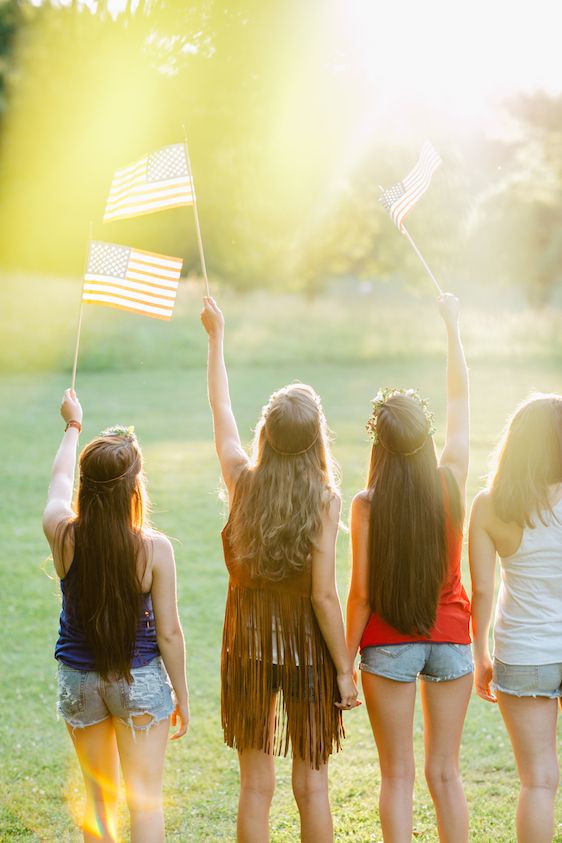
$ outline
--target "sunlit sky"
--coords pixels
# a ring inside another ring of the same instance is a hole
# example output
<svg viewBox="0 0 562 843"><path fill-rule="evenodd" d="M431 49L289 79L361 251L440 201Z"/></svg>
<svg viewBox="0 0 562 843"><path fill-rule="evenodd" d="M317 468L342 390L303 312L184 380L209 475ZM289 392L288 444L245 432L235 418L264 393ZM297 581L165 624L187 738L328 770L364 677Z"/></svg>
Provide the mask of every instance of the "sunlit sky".
<svg viewBox="0 0 562 843"><path fill-rule="evenodd" d="M382 3L375 0L343 0L346 11L343 35L347 43L354 46L357 63L371 80L385 80L382 89L390 101L413 100L446 109L450 115L466 119L477 118L495 101L518 90L532 91L538 88L554 94L562 91L562 65L561 52L562 6L553 0L537 0L518 3L501 0L473 0L461 3L450 0L427 0L423 2Z"/></svg>
<svg viewBox="0 0 562 843"><path fill-rule="evenodd" d="M393 98L400 95L451 108L459 112L478 112L486 102L518 90L542 89L552 93L562 92L562 64L561 53L562 7L556 0L524 0L517 2L502 0L403 0L393 3L380 0L336 0L326 3L326 16L339 9L342 43L369 80L385 80L385 87ZM107 6L113 15L138 6L139 0L109 0ZM81 0L82 4L93 10L98 6L97 0ZM68 5L74 0L53 0L58 5ZM236 3L229 0L224 6L236 9ZM46 0L32 0L38 6Z"/></svg>

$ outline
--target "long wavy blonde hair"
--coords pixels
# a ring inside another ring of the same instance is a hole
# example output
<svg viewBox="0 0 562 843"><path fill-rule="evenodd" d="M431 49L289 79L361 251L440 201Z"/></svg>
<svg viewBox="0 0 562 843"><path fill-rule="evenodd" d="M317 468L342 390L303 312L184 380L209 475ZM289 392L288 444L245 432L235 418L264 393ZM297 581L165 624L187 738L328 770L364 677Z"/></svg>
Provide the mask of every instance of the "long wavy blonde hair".
<svg viewBox="0 0 562 843"><path fill-rule="evenodd" d="M549 485L562 482L562 395L538 393L532 395L518 407L509 421L496 450L494 464L489 480L495 512L505 522L516 521L520 526L535 527L535 517L546 524L545 518L552 510L549 494Z"/></svg>
<svg viewBox="0 0 562 843"><path fill-rule="evenodd" d="M228 528L229 537L238 561L248 565L252 576L275 581L306 570L320 530L322 514L334 496L338 494L335 465L330 451L327 426L319 397L310 386L298 383L287 386L274 393L264 408L255 432L253 461L242 473L237 482Z"/></svg>

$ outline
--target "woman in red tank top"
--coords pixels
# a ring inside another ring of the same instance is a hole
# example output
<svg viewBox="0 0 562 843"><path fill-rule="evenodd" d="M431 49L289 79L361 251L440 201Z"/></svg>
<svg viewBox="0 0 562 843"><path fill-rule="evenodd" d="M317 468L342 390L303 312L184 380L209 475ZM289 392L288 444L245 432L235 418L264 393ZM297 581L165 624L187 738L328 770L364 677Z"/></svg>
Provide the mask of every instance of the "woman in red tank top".
<svg viewBox="0 0 562 843"><path fill-rule="evenodd" d="M381 390L373 401L373 411L367 427L373 438L368 487L356 495L352 503L351 522L353 569L347 608L347 642L352 660L360 649L363 690L378 751L381 770L380 815L384 841L399 843L412 838L412 804L415 767L413 748L413 721L417 679L419 675L424 719L426 778L436 810L440 842L462 843L468 839L468 813L458 763L461 735L472 684L472 662L469 631L470 605L460 575L465 488L468 465L468 377L458 326L458 299L446 293L438 301L448 338L446 445L438 461L433 440L433 419L425 401L413 390Z"/></svg>

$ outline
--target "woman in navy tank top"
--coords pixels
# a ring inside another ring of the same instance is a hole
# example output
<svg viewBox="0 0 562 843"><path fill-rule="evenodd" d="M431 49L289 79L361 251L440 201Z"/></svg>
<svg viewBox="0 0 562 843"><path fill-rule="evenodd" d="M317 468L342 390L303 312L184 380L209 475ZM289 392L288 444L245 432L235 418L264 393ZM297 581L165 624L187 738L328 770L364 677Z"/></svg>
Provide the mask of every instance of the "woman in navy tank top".
<svg viewBox="0 0 562 843"><path fill-rule="evenodd" d="M106 430L87 445L80 455L80 479L74 507L72 501L77 446L83 411L73 390L66 390L60 409L67 426L54 462L43 523L61 585L62 607L55 655L59 665L58 711L65 720L84 775L86 804L82 828L85 841L117 841L116 813L120 763L123 770L131 824L131 843L159 843L165 839L162 800L163 763L171 719L179 727L173 738L185 735L189 717L184 638L177 611L174 554L168 538L147 527L147 504L141 451L132 428L114 427Z"/></svg>

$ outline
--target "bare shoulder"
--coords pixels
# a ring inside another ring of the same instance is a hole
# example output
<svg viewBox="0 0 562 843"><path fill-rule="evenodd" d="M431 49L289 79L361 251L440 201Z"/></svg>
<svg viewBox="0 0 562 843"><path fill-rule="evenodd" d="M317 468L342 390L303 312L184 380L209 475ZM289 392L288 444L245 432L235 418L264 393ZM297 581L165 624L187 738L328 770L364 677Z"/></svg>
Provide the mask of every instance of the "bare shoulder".
<svg viewBox="0 0 562 843"><path fill-rule="evenodd" d="M76 515L72 509L64 503L58 500L54 500L47 503L43 513L42 524L44 533L49 543L52 547L55 537L58 531L64 528L65 525L75 519Z"/></svg>
<svg viewBox="0 0 562 843"><path fill-rule="evenodd" d="M368 519L370 515L371 501L371 495L369 490L365 489L358 492L353 498L351 506L351 513L353 518Z"/></svg>
<svg viewBox="0 0 562 843"><path fill-rule="evenodd" d="M495 513L491 494L489 490L485 489L477 493L473 501L471 509L471 522L479 524L481 526L488 526L495 517Z"/></svg>
<svg viewBox="0 0 562 843"><path fill-rule="evenodd" d="M174 563L174 553L172 544L169 538L164 534L155 530L150 530L145 533L144 539L152 545L152 562L153 568L160 568Z"/></svg>
<svg viewBox="0 0 562 843"><path fill-rule="evenodd" d="M342 505L342 500L340 495L338 492L334 492L331 497L329 503L328 509L330 520L334 521L338 523L341 515Z"/></svg>
<svg viewBox="0 0 562 843"><path fill-rule="evenodd" d="M228 494L230 498L234 497L237 484L241 477L244 471L248 469L250 461L248 456L244 450L240 448L236 458L233 458L231 463L228 468L228 472L223 475L224 482L227 488Z"/></svg>
<svg viewBox="0 0 562 843"><path fill-rule="evenodd" d="M323 530L338 528L340 521L342 506L342 502L340 494L335 491L331 491L327 490L325 495L323 509L321 518L322 520Z"/></svg>
<svg viewBox="0 0 562 843"><path fill-rule="evenodd" d="M340 524L341 506L341 496L336 492L327 492L324 506L322 510L320 526L319 547L329 547L334 540L338 533Z"/></svg>

